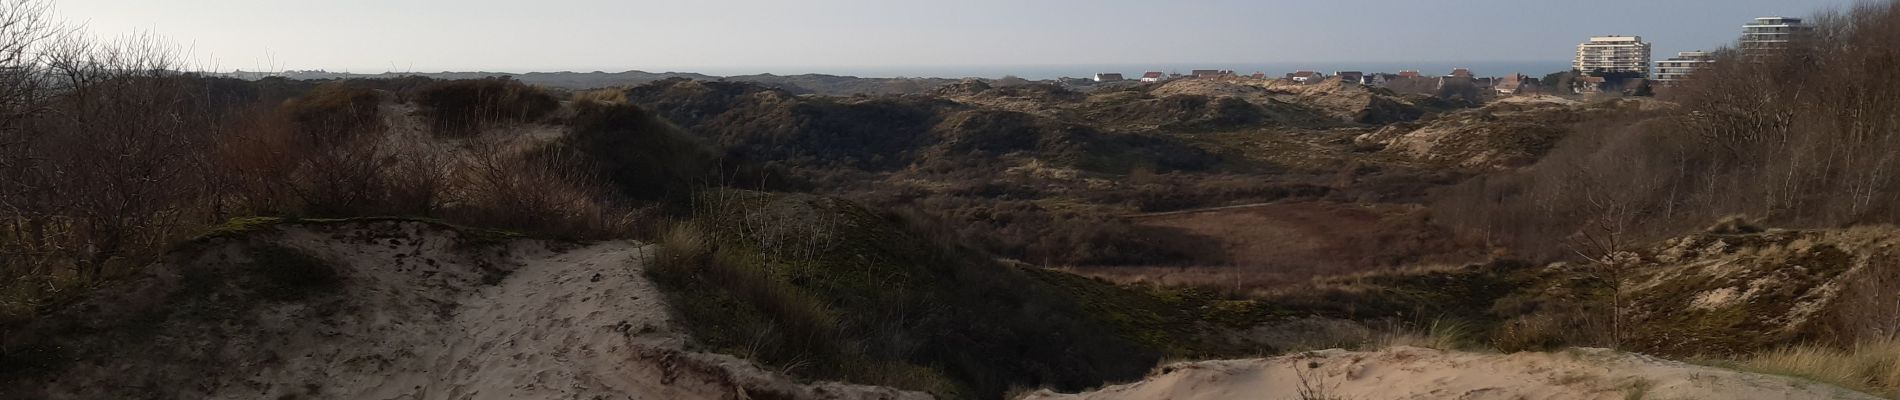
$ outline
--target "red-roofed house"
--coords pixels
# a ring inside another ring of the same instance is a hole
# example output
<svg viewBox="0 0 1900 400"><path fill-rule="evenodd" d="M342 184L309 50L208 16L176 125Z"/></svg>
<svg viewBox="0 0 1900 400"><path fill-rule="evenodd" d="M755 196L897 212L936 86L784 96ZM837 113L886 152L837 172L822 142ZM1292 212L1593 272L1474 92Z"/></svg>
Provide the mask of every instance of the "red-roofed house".
<svg viewBox="0 0 1900 400"><path fill-rule="evenodd" d="M1141 82L1150 83L1159 82L1167 80L1167 75L1162 72L1146 72L1140 79Z"/></svg>

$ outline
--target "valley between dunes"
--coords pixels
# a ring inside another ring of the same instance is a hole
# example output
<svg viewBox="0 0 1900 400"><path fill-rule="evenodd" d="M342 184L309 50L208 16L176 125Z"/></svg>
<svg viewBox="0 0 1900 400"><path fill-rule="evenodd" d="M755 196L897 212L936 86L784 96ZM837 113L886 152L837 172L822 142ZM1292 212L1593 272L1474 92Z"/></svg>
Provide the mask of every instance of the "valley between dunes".
<svg viewBox="0 0 1900 400"><path fill-rule="evenodd" d="M519 238L407 219L270 223L199 241L125 285L107 289L40 322L27 332L59 335L36 338L68 353L62 373L1 388L8 398L431 399L926 399L930 394L832 382L800 382L736 357L691 350L691 338L670 319L665 296L645 275L654 246L627 241L584 243ZM1073 394L1043 390L1025 394L1022 399L1621 399L1876 399L1868 395L1799 379L1726 370L1601 349L1580 348L1553 352L1473 353L1401 346L1372 351L1316 350L1270 358L1169 363L1142 380ZM269 269L319 268L293 276Z"/></svg>

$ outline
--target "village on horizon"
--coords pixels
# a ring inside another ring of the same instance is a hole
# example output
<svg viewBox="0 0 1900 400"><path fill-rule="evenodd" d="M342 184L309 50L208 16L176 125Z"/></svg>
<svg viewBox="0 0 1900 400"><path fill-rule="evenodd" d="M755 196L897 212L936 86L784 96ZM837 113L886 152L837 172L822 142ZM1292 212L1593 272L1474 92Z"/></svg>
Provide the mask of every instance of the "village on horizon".
<svg viewBox="0 0 1900 400"><path fill-rule="evenodd" d="M1444 75L1429 75L1417 70L1403 70L1395 73L1352 71L1327 72L1308 70L1289 72L1279 77L1272 77L1262 71L1243 76L1231 70L1193 70L1188 73L1149 71L1131 80L1122 73L1097 73L1090 79L1058 79L1063 84L1109 84L1121 82L1157 83L1177 79L1207 78L1272 79L1299 84L1313 84L1331 80L1376 87L1386 87L1397 82L1421 83L1435 87L1468 83L1500 95L1624 93L1632 94L1649 92L1651 86L1666 87L1682 81L1695 71L1715 63L1715 53L1708 51L1685 51L1665 60L1652 62L1652 44L1644 41L1641 36L1606 35L1592 37L1578 45L1571 70L1541 78L1525 75L1521 71L1500 77L1479 77L1471 68L1456 68ZM1757 18L1744 26L1738 50L1750 55L1771 54L1794 40L1813 32L1814 27L1801 18L1770 16ZM1568 73L1561 82L1544 82Z"/></svg>

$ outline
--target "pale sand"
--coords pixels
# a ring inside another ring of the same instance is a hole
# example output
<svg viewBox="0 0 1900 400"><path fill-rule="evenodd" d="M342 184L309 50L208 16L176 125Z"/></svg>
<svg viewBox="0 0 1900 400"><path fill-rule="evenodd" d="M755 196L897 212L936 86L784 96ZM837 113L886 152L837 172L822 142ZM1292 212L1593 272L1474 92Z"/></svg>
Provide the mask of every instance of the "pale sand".
<svg viewBox="0 0 1900 400"><path fill-rule="evenodd" d="M558 399L716 399L760 397L879 399L924 398L922 394L832 383L800 385L734 357L684 351L686 334L668 318L663 296L642 274L649 248L633 242L606 242L569 249L539 241L511 242L495 266L452 265L481 259L444 258L433 267L414 258L453 253L450 233L406 223L403 229L415 243L401 246L362 245L334 240L334 233L290 227L282 242L342 264L362 313L343 315L333 326L306 330L287 344L305 350L306 358L257 374L281 389L311 381L324 382L320 397L348 399L452 399L475 398ZM494 285L477 285L482 267L512 270ZM256 398L256 392L226 392L224 398ZM442 280L441 274L466 275Z"/></svg>
<svg viewBox="0 0 1900 400"><path fill-rule="evenodd" d="M454 231L418 222L371 222L321 226L286 226L239 241L216 244L190 262L248 258L245 242L261 242L298 249L334 266L344 280L339 293L314 300L260 305L242 317L245 329L212 345L224 361L211 365L130 358L105 365L74 365L54 383L37 390L40 397L59 399L111 398L134 392L151 398L420 400L433 399L925 399L927 394L836 383L799 383L735 357L686 350L687 334L669 318L663 295L643 275L649 246L623 241L579 245L522 239L491 247L472 247ZM157 368L199 378L194 383L129 390L112 386L118 373ZM182 265L158 265L144 287L161 287Z"/></svg>
<svg viewBox="0 0 1900 400"><path fill-rule="evenodd" d="M1873 399L1877 397L1805 380L1712 368L1601 349L1576 349L1552 353L1491 354L1451 352L1409 347L1401 347L1375 352L1321 351L1263 359L1190 362L1167 365L1145 380L1080 394L1035 393L1024 398L1039 400L1074 399L1107 400L1113 399L1172 400L1259 399L1269 400L1314 398L1368 400L1396 399L1543 400L1568 399L1641 399L1664 400L1687 399ZM1323 395L1302 397L1302 383Z"/></svg>

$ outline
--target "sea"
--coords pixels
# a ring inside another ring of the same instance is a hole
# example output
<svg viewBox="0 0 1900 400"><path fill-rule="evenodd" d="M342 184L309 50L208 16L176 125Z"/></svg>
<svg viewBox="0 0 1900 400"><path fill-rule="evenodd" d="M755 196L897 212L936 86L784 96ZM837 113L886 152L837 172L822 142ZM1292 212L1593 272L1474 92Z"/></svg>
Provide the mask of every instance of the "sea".
<svg viewBox="0 0 1900 400"><path fill-rule="evenodd" d="M1242 75L1260 72L1274 77L1302 70L1318 71L1330 74L1336 71L1357 71L1369 73L1394 73L1407 70L1416 70L1428 75L1444 75L1457 68L1468 68L1477 76L1500 76L1516 73L1538 76L1571 69L1568 60L1540 60L1536 61L1478 61L1468 62L1446 61L1415 62L1197 62L1095 64L1003 65L937 66L871 66L863 67L841 66L765 67L669 67L661 69L640 68L654 73L662 70L700 73L721 76L764 74L788 75L822 74L876 78L916 77L945 78L1000 78L1011 76L1034 80L1065 78L1087 78L1099 73L1120 73L1132 80L1149 71L1187 74L1193 70L1229 70Z"/></svg>

